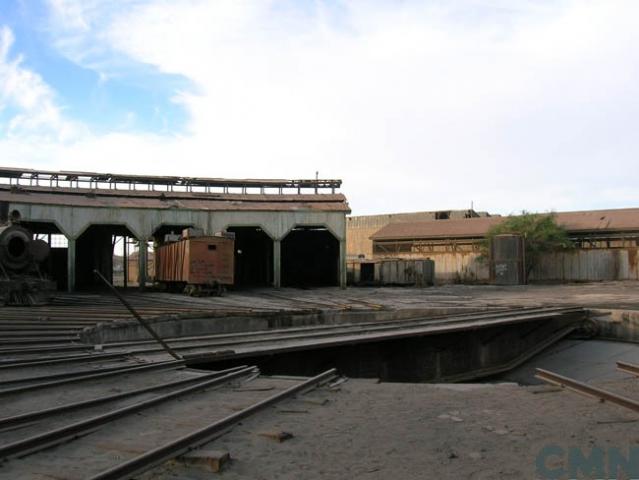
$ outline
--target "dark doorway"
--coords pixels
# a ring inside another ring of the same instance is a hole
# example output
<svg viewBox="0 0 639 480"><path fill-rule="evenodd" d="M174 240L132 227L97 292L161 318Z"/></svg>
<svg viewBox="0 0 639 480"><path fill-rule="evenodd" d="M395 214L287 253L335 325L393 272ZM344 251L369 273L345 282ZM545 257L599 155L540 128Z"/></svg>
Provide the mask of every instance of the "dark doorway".
<svg viewBox="0 0 639 480"><path fill-rule="evenodd" d="M295 227L283 240L281 246L281 277L283 286L311 287L318 286L334 286L339 285L338 273L339 255L339 241L324 227Z"/></svg>
<svg viewBox="0 0 639 480"><path fill-rule="evenodd" d="M360 282L366 284L370 284L374 283L375 279L375 263L360 263Z"/></svg>
<svg viewBox="0 0 639 480"><path fill-rule="evenodd" d="M76 241L76 289L81 290L101 289L105 286L94 276L93 269L99 270L112 284L114 280L114 268L118 273L117 277L123 276L124 260L127 255L119 255L120 248L115 252L116 245L127 245L134 236L126 226L120 225L91 225ZM136 257L132 254L127 259L128 263ZM129 251L135 247L127 248Z"/></svg>
<svg viewBox="0 0 639 480"><path fill-rule="evenodd" d="M235 286L270 286L273 282L273 242L269 235L259 227L246 227L230 227L226 230L235 234Z"/></svg>

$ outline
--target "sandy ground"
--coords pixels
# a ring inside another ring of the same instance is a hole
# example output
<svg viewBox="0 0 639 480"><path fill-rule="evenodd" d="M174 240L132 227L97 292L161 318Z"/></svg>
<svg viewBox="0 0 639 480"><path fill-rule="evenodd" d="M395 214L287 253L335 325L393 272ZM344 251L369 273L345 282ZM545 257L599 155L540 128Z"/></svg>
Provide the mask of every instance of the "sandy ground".
<svg viewBox="0 0 639 480"><path fill-rule="evenodd" d="M541 368L584 382L595 382L627 378L627 374L612 368L618 360L639 365L639 345L632 343L592 339L588 340L569 338L559 342L519 367L500 376L499 380L519 383L526 385L544 383L534 378L535 368Z"/></svg>
<svg viewBox="0 0 639 480"><path fill-rule="evenodd" d="M534 461L544 445L582 448L587 454L593 446L605 448L615 446L626 452L629 446L639 444L638 415L628 410L547 386L520 387L512 384L482 385L381 384L363 380L350 380L337 391L320 390L270 409L234 428L232 432L209 444L210 448L227 450L233 459L220 474L220 478L235 479L521 479L537 478ZM192 468L174 467L157 469L145 478L205 479L212 476ZM639 386L635 379L625 379L601 384L610 389L639 399ZM295 436L282 444L260 436L260 431L286 430ZM561 466L556 460L548 466Z"/></svg>
<svg viewBox="0 0 639 480"><path fill-rule="evenodd" d="M615 447L626 453L631 446L639 447L639 414L623 408L544 385L520 386L515 383L459 385L404 384L352 379L334 390L324 388L269 408L238 425L225 435L208 444L206 448L228 451L233 459L219 475L178 464L163 466L137 478L188 479L196 480L215 478L240 479L518 479L544 478L536 474L535 462L543 446L554 445L566 449L577 446L587 454L594 447ZM271 309L320 306L331 308L379 305L383 308L410 308L463 306L471 309L491 306L580 305L589 307L639 309L639 282L608 282L610 283L508 287L482 286L444 286L422 289L407 288L337 289L302 290L286 289L261 297L260 302ZM515 381L530 379L533 367L539 366L591 382L639 401L638 379L614 372L614 360L623 360L639 363L639 345L610 342L567 340L556 345L505 378ZM253 293L230 293L227 297L195 300L210 305L250 305ZM279 443L258 434L267 431L285 431L294 434L292 439ZM565 466L565 458L554 458L549 467Z"/></svg>

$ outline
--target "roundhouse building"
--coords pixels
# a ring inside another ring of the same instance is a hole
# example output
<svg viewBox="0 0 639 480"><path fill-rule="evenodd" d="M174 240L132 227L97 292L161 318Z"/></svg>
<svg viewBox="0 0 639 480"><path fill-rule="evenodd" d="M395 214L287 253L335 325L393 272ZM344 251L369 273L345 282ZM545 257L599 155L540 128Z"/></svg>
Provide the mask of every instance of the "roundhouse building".
<svg viewBox="0 0 639 480"><path fill-rule="evenodd" d="M346 281L346 215L350 210L345 196L336 191L341 185L341 180L234 180L206 178L123 175L79 172L58 172L8 168L0 168L0 222L17 221L52 244L52 274L69 291L96 286L93 268L113 279L114 240L119 237L136 244L140 285L146 285L148 250L152 242L161 242L166 233L180 233L184 228L195 227L210 235L223 231L235 232L236 286L304 286L345 285ZM63 240L57 249L55 238Z"/></svg>

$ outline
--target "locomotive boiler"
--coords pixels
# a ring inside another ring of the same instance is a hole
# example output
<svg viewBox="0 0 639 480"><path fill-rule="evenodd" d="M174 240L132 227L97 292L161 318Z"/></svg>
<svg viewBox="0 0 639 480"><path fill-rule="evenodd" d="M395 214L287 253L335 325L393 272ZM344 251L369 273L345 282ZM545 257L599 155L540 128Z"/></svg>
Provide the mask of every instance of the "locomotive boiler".
<svg viewBox="0 0 639 480"><path fill-rule="evenodd" d="M55 283L45 277L41 271L40 266L48 257L50 252L49 244L41 240L34 240L32 232L16 223L8 225L0 226L0 304L7 305L36 305L45 304L50 300L55 288Z"/></svg>

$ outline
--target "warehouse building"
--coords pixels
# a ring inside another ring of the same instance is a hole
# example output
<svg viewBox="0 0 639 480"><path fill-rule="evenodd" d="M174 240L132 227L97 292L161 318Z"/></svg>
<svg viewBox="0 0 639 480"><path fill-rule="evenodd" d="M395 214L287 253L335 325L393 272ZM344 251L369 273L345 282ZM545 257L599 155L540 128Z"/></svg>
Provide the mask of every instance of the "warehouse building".
<svg viewBox="0 0 639 480"><path fill-rule="evenodd" d="M545 254L530 275L530 281L574 281L639 280L639 266L637 252L639 237L639 208L567 212L556 212L556 221L566 229L576 248L570 251ZM481 243L490 228L504 221L505 217L492 217L388 224L372 235L373 259L379 260L392 258L411 259L431 258L435 263L436 280L440 282L484 282L490 279L488 263L481 258Z"/></svg>
<svg viewBox="0 0 639 480"><path fill-rule="evenodd" d="M168 233L180 233L184 228L195 227L210 235L225 231L235 233L235 276L237 286L305 286L346 285L346 216L350 211L345 196L337 191L341 185L341 180L234 180L206 178L125 175L78 172L59 172L6 168L0 168L0 222L19 222L50 243L53 252L49 268L58 285L71 290L96 287L93 269L100 270L108 279L113 279L113 253L122 246L123 265L128 265L129 245L134 244L138 262L138 285L147 284L148 250Z"/></svg>
<svg viewBox="0 0 639 480"><path fill-rule="evenodd" d="M347 217L347 258L352 261L359 259L369 259L373 258L373 243L370 237L386 225L399 223L408 224L428 221L485 217L491 216L486 212L478 212L472 209L465 210L449 210L427 211L356 216L351 216Z"/></svg>

